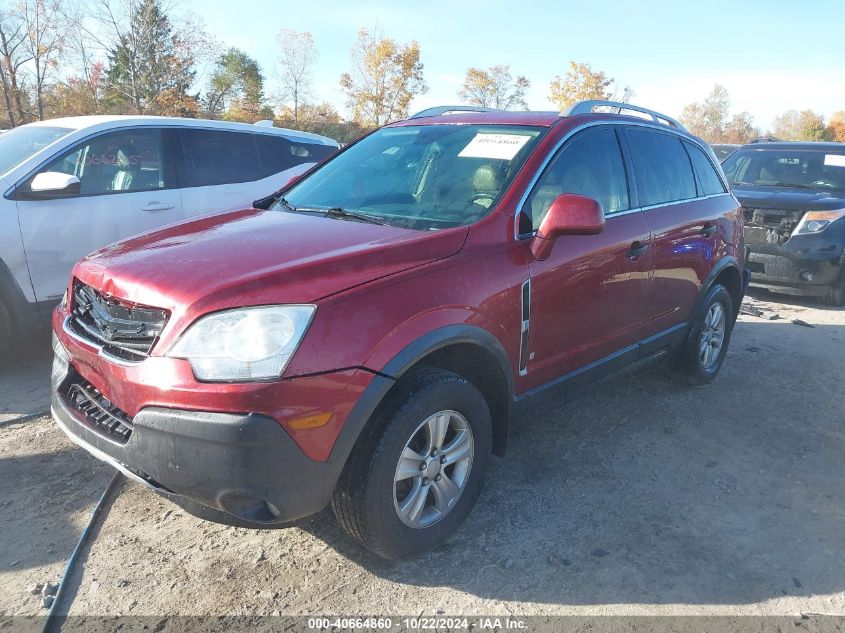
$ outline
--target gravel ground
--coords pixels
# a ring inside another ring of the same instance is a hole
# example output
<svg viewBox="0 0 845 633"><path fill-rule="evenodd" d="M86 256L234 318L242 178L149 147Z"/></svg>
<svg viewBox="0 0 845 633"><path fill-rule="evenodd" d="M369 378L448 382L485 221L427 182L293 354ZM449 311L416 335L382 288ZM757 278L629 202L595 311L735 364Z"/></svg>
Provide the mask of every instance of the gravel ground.
<svg viewBox="0 0 845 633"><path fill-rule="evenodd" d="M71 578L69 614L91 615L407 614L664 615L793 615L800 613L845 615L845 389L845 311L800 302L774 303L769 295L758 294L747 302L760 316L741 315L723 373L712 386L691 389L667 379L667 368L661 365L603 383L599 389L566 404L541 411L526 419L506 458L493 460L484 493L468 521L450 542L418 560L392 564L373 557L348 541L327 512L286 530L254 531L205 523L132 483L123 483L83 560L82 572ZM112 471L75 447L45 417L0 426L0 615L44 613L39 599L26 591L37 582L56 581L95 501ZM7 418L46 407L49 364L42 345L34 358L0 374L0 401Z"/></svg>

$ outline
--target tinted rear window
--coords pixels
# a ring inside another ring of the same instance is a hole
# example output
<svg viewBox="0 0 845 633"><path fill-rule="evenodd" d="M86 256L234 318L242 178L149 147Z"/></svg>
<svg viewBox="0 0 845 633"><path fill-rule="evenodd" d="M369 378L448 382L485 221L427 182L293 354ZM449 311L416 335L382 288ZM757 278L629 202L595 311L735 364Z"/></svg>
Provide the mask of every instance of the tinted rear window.
<svg viewBox="0 0 845 633"><path fill-rule="evenodd" d="M673 135L642 129L628 129L627 134L637 184L640 206L647 206L689 199L696 197L696 187L690 160L679 138Z"/></svg>
<svg viewBox="0 0 845 633"><path fill-rule="evenodd" d="M180 186L187 187L206 186L253 181L263 178L256 140L259 135L246 133L196 129L180 129L180 134L182 151L179 173Z"/></svg>

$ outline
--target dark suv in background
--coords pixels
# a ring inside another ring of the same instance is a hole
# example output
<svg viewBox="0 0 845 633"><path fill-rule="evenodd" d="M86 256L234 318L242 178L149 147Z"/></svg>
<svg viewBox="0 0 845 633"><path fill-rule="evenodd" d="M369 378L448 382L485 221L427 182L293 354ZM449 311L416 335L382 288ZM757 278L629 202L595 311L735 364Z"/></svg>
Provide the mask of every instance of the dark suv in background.
<svg viewBox="0 0 845 633"><path fill-rule="evenodd" d="M78 263L54 319L53 415L72 440L141 483L206 518L253 527L274 526L321 511L328 503L351 536L383 557L396 558L419 554L442 542L464 520L478 497L491 453L503 454L509 430L528 406L574 393L592 381L670 353L679 374L697 385L713 380L722 365L745 287L743 234L739 208L710 149L670 118L627 104L582 102L566 113L471 111L458 107L437 108L380 129L352 144L256 208L198 219L106 247ZM623 114L593 110L621 107Z"/></svg>
<svg viewBox="0 0 845 633"><path fill-rule="evenodd" d="M762 142L744 146L728 157L722 165L743 208L746 242L751 252L747 266L752 270L752 285L780 293L816 297L824 304L839 306L845 305L845 275L843 271L843 248L845 244L845 143Z"/></svg>

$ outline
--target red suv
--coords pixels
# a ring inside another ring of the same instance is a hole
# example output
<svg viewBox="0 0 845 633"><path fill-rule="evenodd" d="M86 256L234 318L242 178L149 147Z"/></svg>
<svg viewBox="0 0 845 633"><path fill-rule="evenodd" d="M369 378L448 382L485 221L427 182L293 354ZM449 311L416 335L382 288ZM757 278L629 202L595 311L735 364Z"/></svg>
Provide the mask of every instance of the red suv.
<svg viewBox="0 0 845 633"><path fill-rule="evenodd" d="M635 106L583 101L566 113L508 112L456 107L431 109L362 138L255 208L179 224L102 249L76 264L65 299L54 313L53 416L70 438L98 457L201 517L244 526L277 526L317 512L331 503L340 522L357 541L386 558L414 556L441 543L468 515L479 494L491 454L503 455L507 437L528 405L576 392L599 378L669 352L681 373L694 383L708 383L720 370L747 281L742 216L711 150L672 119Z"/></svg>

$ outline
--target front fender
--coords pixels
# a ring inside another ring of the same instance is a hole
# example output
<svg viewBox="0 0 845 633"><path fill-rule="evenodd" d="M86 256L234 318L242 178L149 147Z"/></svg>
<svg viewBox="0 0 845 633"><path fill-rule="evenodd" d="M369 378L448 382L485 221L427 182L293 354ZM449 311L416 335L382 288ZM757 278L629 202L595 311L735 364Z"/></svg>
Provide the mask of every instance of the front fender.
<svg viewBox="0 0 845 633"><path fill-rule="evenodd" d="M449 345L467 343L478 345L491 352L499 364L508 386L508 398L512 401L514 392L513 373L508 355L503 347L493 334L480 327L464 323L454 323L433 329L411 341L382 364L368 367L377 373L349 414L327 460L333 481L329 482L331 486L339 475L363 429L381 402L402 375L428 355ZM383 357L386 353L387 346L381 345L381 352L373 357ZM402 340L398 335L389 339L395 341Z"/></svg>

